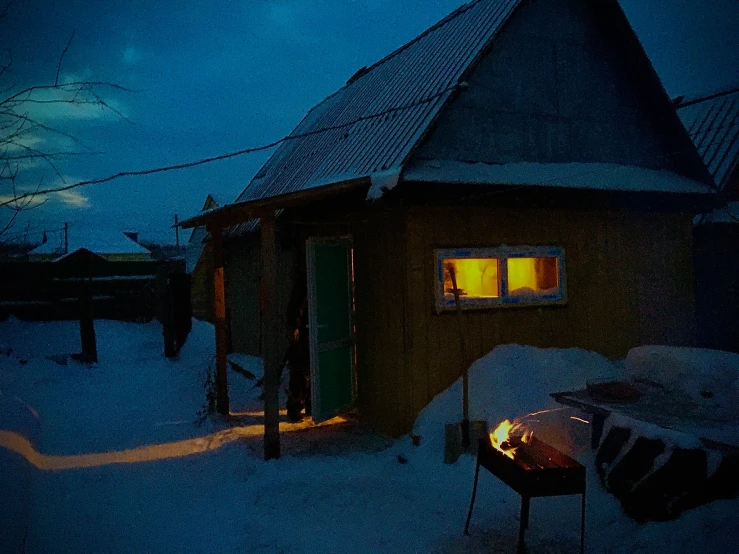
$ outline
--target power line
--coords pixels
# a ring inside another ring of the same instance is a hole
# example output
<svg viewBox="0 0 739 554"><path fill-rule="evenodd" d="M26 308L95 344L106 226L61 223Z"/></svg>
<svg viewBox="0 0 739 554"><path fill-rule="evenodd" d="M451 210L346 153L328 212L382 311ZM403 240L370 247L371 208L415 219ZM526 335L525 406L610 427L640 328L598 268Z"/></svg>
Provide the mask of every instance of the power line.
<svg viewBox="0 0 739 554"><path fill-rule="evenodd" d="M692 105L715 99L721 97L730 95L739 92L739 87L727 90L712 94L685 101L681 100L676 106L678 110Z"/></svg>
<svg viewBox="0 0 739 554"><path fill-rule="evenodd" d="M325 127L311 131L287 136L267 144L189 162L145 170L129 171L120 172L104 178L86 180L63 186L41 190L31 193L25 193L0 203L1 207L40 195L51 194L93 184L101 184L129 176L141 176L189 168L210 163L270 149L285 142L351 126L360 122L380 117L415 107L431 101L459 87L461 83L446 88L441 91L421 100L405 105L388 109L371 115L361 117L346 123ZM687 148L656 156L655 160L690 152L691 148ZM561 180L571 177L581 176L581 172L559 176L554 180ZM713 147L734 139L726 139L712 143ZM515 185L510 188L537 186L537 183L527 185ZM609 170L606 168L594 170L593 172ZM706 185L718 190L716 185Z"/></svg>
<svg viewBox="0 0 739 554"><path fill-rule="evenodd" d="M378 118L409 109L431 102L444 95L454 90L467 87L465 83L460 82L445 88L431 95L404 105L392 107L373 114L362 116L344 123L324 127L303 133L291 134L266 144L187 162L142 170L124 171L102 178L85 180L65 185L22 194L0 203L0 207L9 205L37 195L52 194L94 184L101 184L125 177L136 176L142 176L185 169L272 149L282 143L352 126L361 122ZM656 159L678 155L690 151L690 148L657 156ZM566 179L568 175L564 175L557 178L557 180ZM723 140L712 144L715 146L727 141ZM536 184L513 186L517 188L521 186L536 186ZM715 96L736 92L732 90Z"/></svg>
<svg viewBox="0 0 739 554"><path fill-rule="evenodd" d="M269 143L259 146L247 148L228 153L177 164L144 170L124 171L102 178L91 179L57 187L40 190L32 193L26 193L0 203L0 207L39 195L61 192L88 185L105 183L125 177L149 175L195 167L214 162L271 149L285 142L315 135L352 126L361 122L382 117L419 106L433 101L458 88L464 88L463 83L457 83L431 95L407 104L390 108L376 113L356 118L348 122L324 127L307 132L288 135Z"/></svg>

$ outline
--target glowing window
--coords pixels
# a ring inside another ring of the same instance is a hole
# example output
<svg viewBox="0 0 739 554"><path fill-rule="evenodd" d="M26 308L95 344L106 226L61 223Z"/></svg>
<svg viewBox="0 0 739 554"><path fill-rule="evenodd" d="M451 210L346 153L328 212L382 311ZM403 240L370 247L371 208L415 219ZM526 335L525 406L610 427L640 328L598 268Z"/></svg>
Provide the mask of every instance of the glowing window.
<svg viewBox="0 0 739 554"><path fill-rule="evenodd" d="M553 247L506 246L495 248L448 249L437 250L436 306L438 311L455 309L454 286L456 282L461 308L480 308L509 305L560 304L565 302L564 259L564 249Z"/></svg>
<svg viewBox="0 0 739 554"><path fill-rule="evenodd" d="M525 296L538 297L550 295L557 292L559 284L558 257L523 257L521 258L511 258L507 259L508 273L507 287L509 296Z"/></svg>
<svg viewBox="0 0 739 554"><path fill-rule="evenodd" d="M459 296L464 296L484 298L499 298L499 292L498 259L492 258L453 258L444 260L444 296L453 299L454 288L453 275L455 278Z"/></svg>

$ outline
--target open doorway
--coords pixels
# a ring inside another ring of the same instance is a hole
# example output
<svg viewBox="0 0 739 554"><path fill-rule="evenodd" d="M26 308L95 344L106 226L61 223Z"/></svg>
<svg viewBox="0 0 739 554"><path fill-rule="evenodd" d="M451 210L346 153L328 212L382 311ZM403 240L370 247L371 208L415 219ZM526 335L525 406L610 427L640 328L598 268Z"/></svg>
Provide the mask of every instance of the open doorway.
<svg viewBox="0 0 739 554"><path fill-rule="evenodd" d="M310 401L312 418L316 422L324 421L353 407L356 397L353 279L353 251L351 238L309 238L306 244L309 358L310 362Z"/></svg>

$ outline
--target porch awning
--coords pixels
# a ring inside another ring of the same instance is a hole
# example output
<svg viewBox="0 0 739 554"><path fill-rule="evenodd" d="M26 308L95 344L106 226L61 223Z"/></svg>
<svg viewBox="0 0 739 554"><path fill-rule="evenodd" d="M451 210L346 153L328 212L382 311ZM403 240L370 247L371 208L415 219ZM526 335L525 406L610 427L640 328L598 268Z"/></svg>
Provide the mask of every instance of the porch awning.
<svg viewBox="0 0 739 554"><path fill-rule="evenodd" d="M239 224L249 220L263 217L272 214L277 210L303 206L312 202L328 199L362 187L370 187L370 180L367 176L333 184L261 199L229 204L202 212L196 216L183 220L178 224L184 229L205 226L211 228L224 228Z"/></svg>

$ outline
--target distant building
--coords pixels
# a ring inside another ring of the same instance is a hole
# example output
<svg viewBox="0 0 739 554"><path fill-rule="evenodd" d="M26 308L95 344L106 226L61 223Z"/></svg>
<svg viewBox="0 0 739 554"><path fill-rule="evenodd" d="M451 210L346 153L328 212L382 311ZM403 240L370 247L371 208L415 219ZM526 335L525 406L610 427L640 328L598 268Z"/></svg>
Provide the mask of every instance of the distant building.
<svg viewBox="0 0 739 554"><path fill-rule="evenodd" d="M89 231L72 227L65 242L64 234L54 234L46 242L29 252L29 261L58 261L72 255L81 250L85 250L98 257L111 262L152 261L151 252L129 237L130 233Z"/></svg>
<svg viewBox="0 0 739 554"><path fill-rule="evenodd" d="M730 90L694 97L681 96L674 101L678 114L712 176L716 185L724 198L730 202L739 200L739 87ZM723 206L708 218L714 220L729 219Z"/></svg>
<svg viewBox="0 0 739 554"><path fill-rule="evenodd" d="M680 117L704 162L712 176L721 201L719 207L696 218L694 232L696 268L698 335L700 345L708 347L739 352L739 258L736 254L739 247L739 88L694 97L678 97L674 102Z"/></svg>
<svg viewBox="0 0 739 554"><path fill-rule="evenodd" d="M192 313L195 318L213 322L213 309L212 248L208 241L208 234L205 226L193 228L185 250L186 272L191 275L190 285ZM202 211L210 210L219 206L212 194L208 194L201 210Z"/></svg>
<svg viewBox="0 0 739 554"><path fill-rule="evenodd" d="M24 319L47 320L74 319L79 318L82 308L81 299L88 298L95 318L117 319L127 321L149 321L155 313L156 278L160 265L151 257L150 252L122 232L106 233L83 231L73 226L66 241L64 236L51 235L45 242L30 252L27 261L7 263L0 269L0 319L12 315Z"/></svg>

